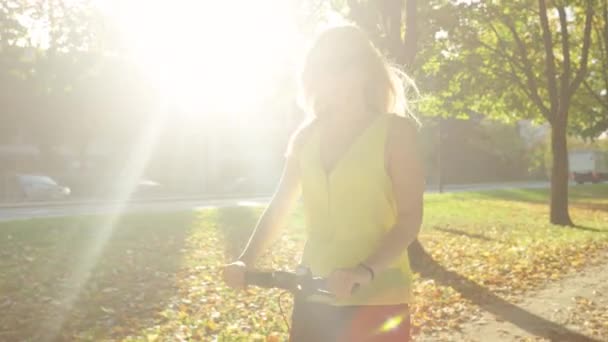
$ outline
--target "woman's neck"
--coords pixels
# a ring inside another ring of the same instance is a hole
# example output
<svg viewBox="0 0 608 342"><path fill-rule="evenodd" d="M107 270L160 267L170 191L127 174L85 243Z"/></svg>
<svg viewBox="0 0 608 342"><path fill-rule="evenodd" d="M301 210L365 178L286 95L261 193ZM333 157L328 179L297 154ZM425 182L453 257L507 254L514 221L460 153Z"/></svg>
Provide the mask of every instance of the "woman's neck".
<svg viewBox="0 0 608 342"><path fill-rule="evenodd" d="M323 123L325 125L333 127L341 127L346 128L356 126L363 122L369 121L371 117L377 114L367 110L364 106L360 106L355 108L343 108L339 110L332 111L329 115L324 115L321 120Z"/></svg>

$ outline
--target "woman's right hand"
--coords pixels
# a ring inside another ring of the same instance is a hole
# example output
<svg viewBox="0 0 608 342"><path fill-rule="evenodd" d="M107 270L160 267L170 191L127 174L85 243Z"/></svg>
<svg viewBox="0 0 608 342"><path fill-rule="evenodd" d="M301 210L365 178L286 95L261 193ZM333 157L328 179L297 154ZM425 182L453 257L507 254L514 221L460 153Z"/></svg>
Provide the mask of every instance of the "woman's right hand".
<svg viewBox="0 0 608 342"><path fill-rule="evenodd" d="M245 289L246 285L245 280L245 276L247 268L245 263L241 261L237 261L232 263L225 265L222 270L224 282L230 287L234 289Z"/></svg>

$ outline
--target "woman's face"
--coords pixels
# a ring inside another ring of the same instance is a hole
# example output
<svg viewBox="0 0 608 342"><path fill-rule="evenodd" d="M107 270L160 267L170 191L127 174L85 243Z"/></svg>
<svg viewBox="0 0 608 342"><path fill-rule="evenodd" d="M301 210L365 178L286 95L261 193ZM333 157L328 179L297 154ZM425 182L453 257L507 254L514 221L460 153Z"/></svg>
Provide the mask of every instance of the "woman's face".
<svg viewBox="0 0 608 342"><path fill-rule="evenodd" d="M351 111L358 105L364 106L363 95L363 84L361 74L356 70L344 70L343 72L335 73L327 73L317 76L316 84L312 85L313 89L313 93L311 97L312 104L312 108L316 116L320 118L325 118Z"/></svg>

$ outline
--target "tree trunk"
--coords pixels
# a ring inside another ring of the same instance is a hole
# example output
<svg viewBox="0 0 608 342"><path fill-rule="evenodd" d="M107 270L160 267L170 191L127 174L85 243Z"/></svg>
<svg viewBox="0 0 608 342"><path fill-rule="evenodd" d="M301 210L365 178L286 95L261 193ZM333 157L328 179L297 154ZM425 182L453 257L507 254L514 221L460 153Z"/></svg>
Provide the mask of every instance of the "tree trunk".
<svg viewBox="0 0 608 342"><path fill-rule="evenodd" d="M551 190L550 213L550 222L559 225L573 225L568 210L568 155L566 131L566 121L560 118L552 124L552 134L551 138L553 162L551 177Z"/></svg>
<svg viewBox="0 0 608 342"><path fill-rule="evenodd" d="M403 50L400 55L403 56L401 63L406 67L408 72L412 72L415 58L418 51L417 44L418 46L418 21L417 0L407 0L405 7L405 33Z"/></svg>

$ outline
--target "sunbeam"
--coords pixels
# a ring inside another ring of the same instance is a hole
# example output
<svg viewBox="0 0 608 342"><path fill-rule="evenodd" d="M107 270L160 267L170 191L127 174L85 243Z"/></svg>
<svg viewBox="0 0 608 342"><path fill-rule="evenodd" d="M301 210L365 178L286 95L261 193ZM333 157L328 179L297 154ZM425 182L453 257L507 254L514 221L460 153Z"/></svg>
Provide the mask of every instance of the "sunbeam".
<svg viewBox="0 0 608 342"><path fill-rule="evenodd" d="M56 298L60 299L64 305L61 310L55 312L44 320L41 325L45 334L42 341L54 341L61 331L66 319L90 277L93 270L97 264L107 242L112 235L115 225L124 211L126 204L144 171L157 142L163 126L169 113L167 110L158 110L153 113L134 146L130 154L130 160L127 167L117 180L118 184L116 198L112 205L111 214L105 216L90 241L88 248L83 249L84 253L79 260L76 260L68 281L71 286L57 294ZM157 108L167 108L166 104Z"/></svg>

